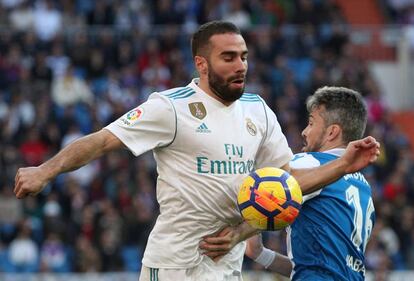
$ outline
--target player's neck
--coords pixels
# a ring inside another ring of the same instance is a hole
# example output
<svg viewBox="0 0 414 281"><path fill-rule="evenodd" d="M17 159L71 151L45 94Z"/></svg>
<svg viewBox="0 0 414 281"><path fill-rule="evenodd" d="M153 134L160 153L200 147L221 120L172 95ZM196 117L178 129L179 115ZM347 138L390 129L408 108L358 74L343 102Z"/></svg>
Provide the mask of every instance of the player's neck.
<svg viewBox="0 0 414 281"><path fill-rule="evenodd" d="M334 149L343 148L345 149L346 148L346 144L345 146L342 142L335 143L337 142L329 142L327 143L326 143L321 147L319 151L322 152L323 152Z"/></svg>

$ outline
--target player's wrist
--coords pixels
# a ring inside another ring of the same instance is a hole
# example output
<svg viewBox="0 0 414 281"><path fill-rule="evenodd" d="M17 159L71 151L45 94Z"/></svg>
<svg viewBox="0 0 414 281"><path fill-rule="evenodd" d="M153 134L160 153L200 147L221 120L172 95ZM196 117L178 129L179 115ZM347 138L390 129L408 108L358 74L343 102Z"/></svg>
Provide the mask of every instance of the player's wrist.
<svg viewBox="0 0 414 281"><path fill-rule="evenodd" d="M261 231L251 226L245 221L242 222L242 223L238 225L238 229L237 233L238 237L238 242L244 241L249 238L259 233Z"/></svg>
<svg viewBox="0 0 414 281"><path fill-rule="evenodd" d="M35 168L39 169L37 170L39 171L38 176L40 176L36 179L43 181L45 183L49 182L55 178L60 172L58 169L59 166L57 165L52 165L47 162L46 162Z"/></svg>
<svg viewBox="0 0 414 281"><path fill-rule="evenodd" d="M350 163L348 163L347 159L342 156L343 157L340 157L334 161L335 165L334 169L338 171L342 174L346 174L347 173L348 165L349 167Z"/></svg>
<svg viewBox="0 0 414 281"><path fill-rule="evenodd" d="M253 260L256 262L262 265L263 266L267 269L273 262L276 256L276 252L270 249L263 247L261 253Z"/></svg>

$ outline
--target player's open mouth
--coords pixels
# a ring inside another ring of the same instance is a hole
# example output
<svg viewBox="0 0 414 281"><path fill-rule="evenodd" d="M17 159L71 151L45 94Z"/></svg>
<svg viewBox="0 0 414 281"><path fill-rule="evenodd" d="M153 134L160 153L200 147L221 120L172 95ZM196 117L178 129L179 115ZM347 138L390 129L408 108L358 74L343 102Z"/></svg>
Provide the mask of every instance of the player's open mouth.
<svg viewBox="0 0 414 281"><path fill-rule="evenodd" d="M236 84L240 85L244 83L244 79L238 79L234 80L230 83L235 84Z"/></svg>

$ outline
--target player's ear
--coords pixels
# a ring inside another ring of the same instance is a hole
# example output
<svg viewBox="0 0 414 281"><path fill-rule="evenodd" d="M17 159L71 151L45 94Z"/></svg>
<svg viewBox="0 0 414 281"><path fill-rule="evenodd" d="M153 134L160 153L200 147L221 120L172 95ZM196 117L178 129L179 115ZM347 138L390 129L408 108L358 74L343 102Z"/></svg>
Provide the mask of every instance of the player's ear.
<svg viewBox="0 0 414 281"><path fill-rule="evenodd" d="M329 141L332 141L338 138L341 138L342 134L342 130L340 126L336 124L332 124L327 128L328 132L328 133L327 137Z"/></svg>
<svg viewBox="0 0 414 281"><path fill-rule="evenodd" d="M194 58L195 66L197 70L197 71L201 76L201 74L206 75L208 74L208 66L207 61L204 57L200 56L195 56Z"/></svg>

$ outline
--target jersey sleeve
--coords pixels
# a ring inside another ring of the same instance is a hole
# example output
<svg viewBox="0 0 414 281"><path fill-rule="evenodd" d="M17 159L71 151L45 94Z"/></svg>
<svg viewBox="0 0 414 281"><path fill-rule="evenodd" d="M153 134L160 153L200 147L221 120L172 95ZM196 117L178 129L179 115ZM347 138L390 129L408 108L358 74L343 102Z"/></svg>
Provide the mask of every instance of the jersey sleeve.
<svg viewBox="0 0 414 281"><path fill-rule="evenodd" d="M267 125L265 138L259 151L256 158L256 164L257 168L268 166L278 167L279 168L283 166L289 162L292 158L293 154L287 142L287 140L281 129L281 127L274 112L264 103L266 118Z"/></svg>
<svg viewBox="0 0 414 281"><path fill-rule="evenodd" d="M146 102L131 110L104 128L111 132L123 142L133 154L137 156L155 148L169 145L173 141L176 130L176 115L173 105L168 98L157 93L153 93Z"/></svg>

